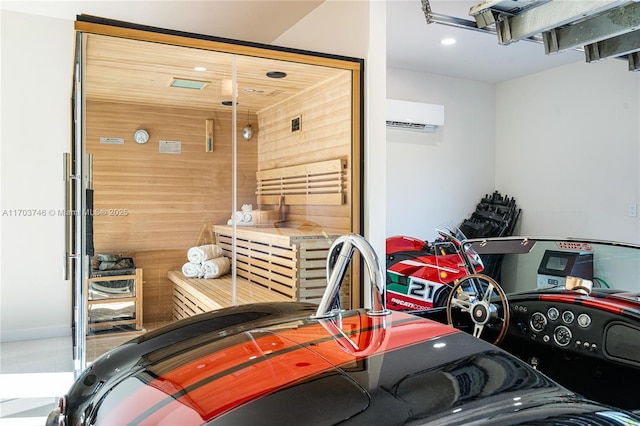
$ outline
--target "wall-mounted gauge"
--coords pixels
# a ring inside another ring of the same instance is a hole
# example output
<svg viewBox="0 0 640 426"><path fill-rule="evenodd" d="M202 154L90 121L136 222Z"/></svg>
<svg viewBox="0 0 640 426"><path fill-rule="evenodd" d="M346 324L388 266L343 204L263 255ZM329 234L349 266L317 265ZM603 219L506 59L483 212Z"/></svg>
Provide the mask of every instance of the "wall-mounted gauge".
<svg viewBox="0 0 640 426"><path fill-rule="evenodd" d="M136 130L133 136L136 143L143 144L148 142L149 138L149 134L146 130L142 129L138 129L140 130Z"/></svg>

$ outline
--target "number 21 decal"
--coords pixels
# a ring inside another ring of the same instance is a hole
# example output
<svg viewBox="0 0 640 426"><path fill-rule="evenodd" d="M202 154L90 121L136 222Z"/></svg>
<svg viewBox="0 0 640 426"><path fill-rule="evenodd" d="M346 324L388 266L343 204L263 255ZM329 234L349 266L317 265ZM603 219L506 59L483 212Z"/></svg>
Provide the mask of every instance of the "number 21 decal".
<svg viewBox="0 0 640 426"><path fill-rule="evenodd" d="M412 278L409 284L409 295L413 297L421 299L427 301L433 301L435 293L438 288L443 287L443 285L427 281Z"/></svg>

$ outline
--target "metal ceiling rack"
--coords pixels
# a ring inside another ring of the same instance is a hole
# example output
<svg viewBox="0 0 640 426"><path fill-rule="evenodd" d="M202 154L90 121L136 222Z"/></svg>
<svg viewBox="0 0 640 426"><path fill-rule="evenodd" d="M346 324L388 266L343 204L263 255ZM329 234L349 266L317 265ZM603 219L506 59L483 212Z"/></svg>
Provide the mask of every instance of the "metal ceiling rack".
<svg viewBox="0 0 640 426"><path fill-rule="evenodd" d="M593 62L610 58L624 59L628 61L630 71L640 71L640 0L485 0L470 9L469 14L475 21L467 20L434 13L428 0L422 0L423 10L428 23L436 23L497 34L498 44L505 45L522 40L544 43L545 54L553 54L572 49L584 51L586 62Z"/></svg>

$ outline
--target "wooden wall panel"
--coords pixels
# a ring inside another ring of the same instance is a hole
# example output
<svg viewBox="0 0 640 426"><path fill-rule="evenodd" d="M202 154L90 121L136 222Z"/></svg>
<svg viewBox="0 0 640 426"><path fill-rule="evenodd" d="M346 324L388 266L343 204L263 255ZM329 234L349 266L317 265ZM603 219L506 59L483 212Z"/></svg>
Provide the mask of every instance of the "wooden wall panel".
<svg viewBox="0 0 640 426"><path fill-rule="evenodd" d="M137 265L146 265L149 269L144 271L143 312L144 324L161 323L172 321L171 305L172 307L172 286L170 282L167 278L167 270L176 269L177 265L182 265L185 261L186 255L184 250L173 250L153 250L136 252L133 257Z"/></svg>
<svg viewBox="0 0 640 426"><path fill-rule="evenodd" d="M153 107L95 101L88 101L86 111L86 151L93 155L94 223L94 243L96 252L135 252L136 266L144 269L145 321L163 321L171 318L172 287L166 276L167 270L180 268L186 260L187 249L196 243L205 223L225 223L230 218L232 206L232 155L231 112L225 113L165 107ZM249 143L238 136L238 204L256 204L257 136ZM214 152L205 152L205 121L208 117L215 119ZM159 140L182 141L182 154L159 154ZM140 127L150 132L150 141L142 146L134 142L131 135ZM100 143L100 137L124 138L124 145ZM246 118L239 123L240 129L245 123Z"/></svg>
<svg viewBox="0 0 640 426"><path fill-rule="evenodd" d="M350 71L343 71L340 75L326 82L309 89L291 98L284 102L258 112L260 135L260 142L258 156L258 169L263 170L335 159L344 159L347 165L345 186L346 202L343 206L287 206L287 216L289 220L312 221L326 228L346 233L351 229L350 207L352 198L350 189L351 183L352 160L351 153L352 128L351 75ZM301 131L291 132L291 118L301 116ZM267 209L275 206L262 206Z"/></svg>

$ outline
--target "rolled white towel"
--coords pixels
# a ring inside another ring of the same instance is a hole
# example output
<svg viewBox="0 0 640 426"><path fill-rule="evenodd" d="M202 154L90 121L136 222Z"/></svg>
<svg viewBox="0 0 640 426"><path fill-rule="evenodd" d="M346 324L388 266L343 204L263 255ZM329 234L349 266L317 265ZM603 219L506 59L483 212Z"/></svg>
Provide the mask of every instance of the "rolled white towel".
<svg viewBox="0 0 640 426"><path fill-rule="evenodd" d="M188 250L187 257L188 261L194 263L202 263L207 260L223 256L223 252L221 248L214 244L210 244L206 245L193 247Z"/></svg>
<svg viewBox="0 0 640 426"><path fill-rule="evenodd" d="M236 211L234 217L235 215L235 219L236 223L242 222L242 212L240 211Z"/></svg>
<svg viewBox="0 0 640 426"><path fill-rule="evenodd" d="M253 222L253 217L252 212L243 212L242 215L242 222L245 223Z"/></svg>
<svg viewBox="0 0 640 426"><path fill-rule="evenodd" d="M201 263L187 262L182 267L182 273L188 278L200 278L204 276L204 269Z"/></svg>
<svg viewBox="0 0 640 426"><path fill-rule="evenodd" d="M238 222L237 221L236 226L254 226L254 222L252 220L248 222ZM227 221L227 225L230 226L234 225L233 224L232 218Z"/></svg>
<svg viewBox="0 0 640 426"><path fill-rule="evenodd" d="M204 274L204 278L208 279L213 278L217 278L228 273L230 270L230 263L228 258L223 256L205 261L202 265L203 270Z"/></svg>

